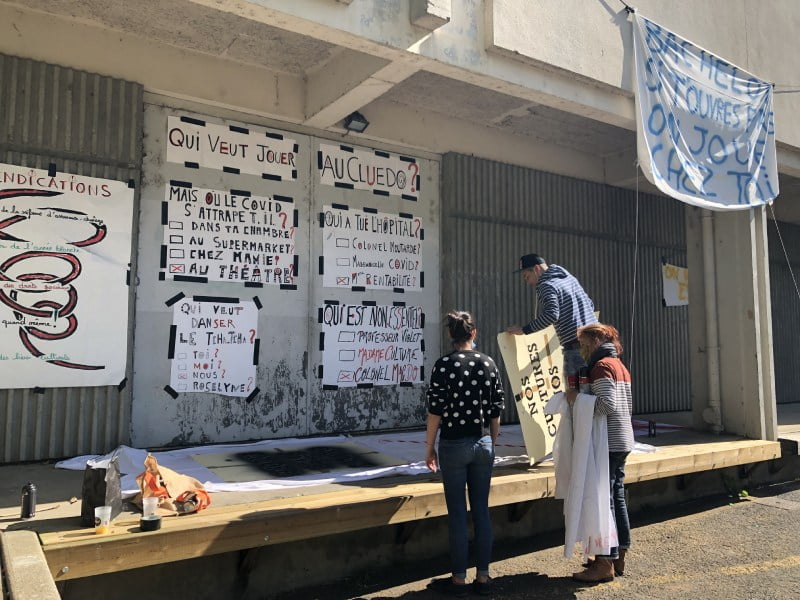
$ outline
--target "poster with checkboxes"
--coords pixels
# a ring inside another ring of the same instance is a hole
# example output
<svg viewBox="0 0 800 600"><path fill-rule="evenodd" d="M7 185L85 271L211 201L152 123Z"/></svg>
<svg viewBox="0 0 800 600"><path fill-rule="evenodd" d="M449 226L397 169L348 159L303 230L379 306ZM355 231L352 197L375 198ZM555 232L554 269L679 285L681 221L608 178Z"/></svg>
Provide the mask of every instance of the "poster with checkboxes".
<svg viewBox="0 0 800 600"><path fill-rule="evenodd" d="M171 181L166 189L162 215L164 230L164 242L161 268L166 270L166 277L176 281L191 281L203 283L214 281L247 283L252 286L269 285L294 286L298 262L294 241L298 220L298 211L294 208L293 199L286 196L256 196L242 190L219 190L199 188L188 182Z"/></svg>
<svg viewBox="0 0 800 600"><path fill-rule="evenodd" d="M323 207L324 211L320 216L320 222L323 232L323 256L320 262L324 287L349 288L355 291L371 289L385 289L404 292L424 288L424 273L422 269L422 259L424 239L424 229L421 218L408 213L393 214L380 212L370 208L357 209L342 205L332 204Z"/></svg>
<svg viewBox="0 0 800 600"><path fill-rule="evenodd" d="M170 338L168 355L171 360L170 391L173 396L183 393L211 393L235 397L249 397L258 392L256 378L260 341L257 336L259 303L252 301L241 301L237 298L185 297L181 296L173 305L173 323L170 330Z"/></svg>
<svg viewBox="0 0 800 600"><path fill-rule="evenodd" d="M423 366L424 343L423 338L424 314L420 306L406 306L402 303L387 305L364 304L354 305L327 302L319 311L319 319L322 328L320 343L323 354L322 379L324 388L385 386L422 383L424 379Z"/></svg>

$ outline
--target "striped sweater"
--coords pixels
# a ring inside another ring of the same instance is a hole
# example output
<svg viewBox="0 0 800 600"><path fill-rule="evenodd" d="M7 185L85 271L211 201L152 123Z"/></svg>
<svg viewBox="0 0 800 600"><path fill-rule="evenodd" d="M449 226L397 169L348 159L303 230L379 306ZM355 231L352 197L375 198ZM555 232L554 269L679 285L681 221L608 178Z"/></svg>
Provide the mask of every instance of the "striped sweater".
<svg viewBox="0 0 800 600"><path fill-rule="evenodd" d="M592 394L596 396L595 413L606 415L607 419L609 452L631 452L634 447L634 438L631 421L632 407L631 379L629 371L616 355L613 345L609 344L604 344L595 352L590 360L590 380Z"/></svg>
<svg viewBox="0 0 800 600"><path fill-rule="evenodd" d="M524 334L531 334L553 324L562 347L577 340L577 329L581 326L598 322L594 314L594 305L575 277L562 267L555 265L550 265L548 269L542 273L536 287L536 292L539 304L538 316L522 328Z"/></svg>

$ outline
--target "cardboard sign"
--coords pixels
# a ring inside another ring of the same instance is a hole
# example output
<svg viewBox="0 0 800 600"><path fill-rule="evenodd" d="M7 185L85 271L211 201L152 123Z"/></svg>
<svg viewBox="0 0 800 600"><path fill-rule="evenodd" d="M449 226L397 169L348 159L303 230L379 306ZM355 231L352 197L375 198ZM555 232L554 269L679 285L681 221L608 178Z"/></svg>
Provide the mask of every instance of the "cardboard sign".
<svg viewBox="0 0 800 600"><path fill-rule="evenodd" d="M514 397L527 452L531 465L541 460L552 451L559 420L558 415L545 415L543 410L550 397L566 388L563 373L563 352L554 328L550 326L543 330L529 335L514 335L502 332L496 336Z"/></svg>
<svg viewBox="0 0 800 600"><path fill-rule="evenodd" d="M688 269L667 263L662 263L663 293L664 306L675 306L688 305L689 298L688 293Z"/></svg>

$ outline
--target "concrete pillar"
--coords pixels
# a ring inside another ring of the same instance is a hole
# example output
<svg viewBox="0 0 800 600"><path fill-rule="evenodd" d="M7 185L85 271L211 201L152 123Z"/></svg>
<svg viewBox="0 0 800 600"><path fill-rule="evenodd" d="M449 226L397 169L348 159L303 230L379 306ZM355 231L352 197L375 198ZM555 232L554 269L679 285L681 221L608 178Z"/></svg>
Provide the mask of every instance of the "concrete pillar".
<svg viewBox="0 0 800 600"><path fill-rule="evenodd" d="M765 208L711 213L713 253L703 252L703 217L709 211L687 206L687 253L689 272L689 328L691 376L691 393L694 427L711 430L714 410L707 410L714 391L714 352L718 351L720 409L723 432L755 439L777 440L772 343L770 292ZM708 293L709 310L716 310L718 341L709 340L709 317L713 318L706 309ZM705 262L711 255L713 279L707 286Z"/></svg>

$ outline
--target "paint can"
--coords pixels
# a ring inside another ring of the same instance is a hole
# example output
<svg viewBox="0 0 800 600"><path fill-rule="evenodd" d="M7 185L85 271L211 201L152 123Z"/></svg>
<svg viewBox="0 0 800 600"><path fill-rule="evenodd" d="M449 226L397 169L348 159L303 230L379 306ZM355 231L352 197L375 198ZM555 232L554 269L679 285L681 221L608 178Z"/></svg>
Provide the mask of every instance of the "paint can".
<svg viewBox="0 0 800 600"><path fill-rule="evenodd" d="M37 488L32 482L28 482L25 486L22 487L21 494L21 519L28 519L34 517L36 513L36 504Z"/></svg>

